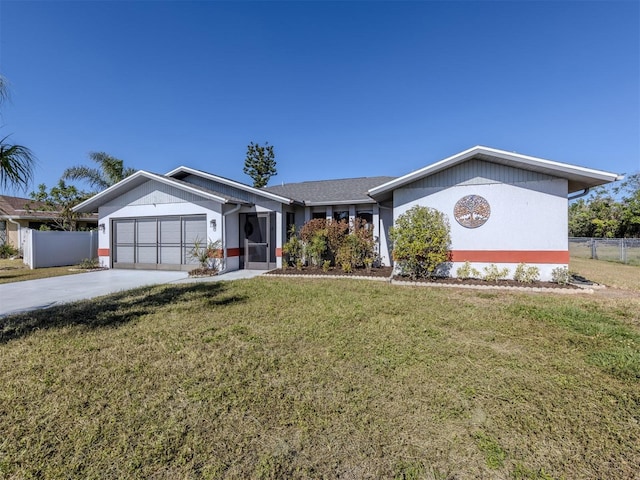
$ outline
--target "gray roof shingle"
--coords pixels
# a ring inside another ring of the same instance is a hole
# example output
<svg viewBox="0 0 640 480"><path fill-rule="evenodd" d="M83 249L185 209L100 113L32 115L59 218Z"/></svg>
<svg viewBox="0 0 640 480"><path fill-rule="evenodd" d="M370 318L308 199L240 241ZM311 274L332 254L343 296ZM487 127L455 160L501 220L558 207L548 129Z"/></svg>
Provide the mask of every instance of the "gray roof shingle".
<svg viewBox="0 0 640 480"><path fill-rule="evenodd" d="M365 177L346 179L311 181L273 186L264 188L264 190L274 194L293 199L308 205L327 205L341 203L364 203L375 202L367 194L368 190L372 188L383 184L396 178L397 177L380 176L376 177Z"/></svg>

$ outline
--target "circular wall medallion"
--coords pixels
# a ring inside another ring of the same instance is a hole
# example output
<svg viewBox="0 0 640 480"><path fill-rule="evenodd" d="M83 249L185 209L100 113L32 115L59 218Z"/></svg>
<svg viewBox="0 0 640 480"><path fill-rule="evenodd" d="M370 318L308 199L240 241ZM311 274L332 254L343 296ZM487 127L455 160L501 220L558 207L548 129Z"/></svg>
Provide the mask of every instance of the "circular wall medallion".
<svg viewBox="0 0 640 480"><path fill-rule="evenodd" d="M454 207L454 216L457 222L464 227L469 228L476 228L481 226L489 219L491 212L490 206L486 199L478 195L469 195L458 200Z"/></svg>

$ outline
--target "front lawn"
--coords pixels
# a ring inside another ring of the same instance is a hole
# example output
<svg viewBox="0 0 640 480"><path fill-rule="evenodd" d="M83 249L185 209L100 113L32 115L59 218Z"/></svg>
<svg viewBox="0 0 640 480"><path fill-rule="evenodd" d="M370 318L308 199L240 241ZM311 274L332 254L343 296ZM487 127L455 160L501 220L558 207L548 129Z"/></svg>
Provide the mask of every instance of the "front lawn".
<svg viewBox="0 0 640 480"><path fill-rule="evenodd" d="M359 478L440 479L504 478L518 479L637 478L640 455L640 298L600 298L595 295L524 294L397 286L371 281L259 277L251 280L152 287L113 295L96 300L0 319L0 478Z"/></svg>
<svg viewBox="0 0 640 480"><path fill-rule="evenodd" d="M23 263L22 259L0 259L0 284L7 283L53 277L81 273L85 270L74 269L70 266L56 267L34 269L30 269L29 266Z"/></svg>

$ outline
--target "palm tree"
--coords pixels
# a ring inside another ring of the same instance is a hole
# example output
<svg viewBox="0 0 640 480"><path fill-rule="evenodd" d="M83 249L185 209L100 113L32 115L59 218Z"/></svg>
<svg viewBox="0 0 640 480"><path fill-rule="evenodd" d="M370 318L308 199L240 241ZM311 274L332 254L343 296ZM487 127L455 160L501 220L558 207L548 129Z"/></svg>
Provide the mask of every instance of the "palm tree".
<svg viewBox="0 0 640 480"><path fill-rule="evenodd" d="M76 166L68 168L63 172L62 179L67 180L84 180L92 187L102 190L107 188L133 174L136 170L129 167L125 168L123 161L104 152L90 152L88 157L98 164L97 168L86 166Z"/></svg>
<svg viewBox="0 0 640 480"><path fill-rule="evenodd" d="M16 188L20 187L26 189L32 180L35 163L35 158L32 152L26 147L12 144L7 141L9 134L0 140L0 188L5 189L8 187ZM0 75L0 104L9 97L6 79Z"/></svg>

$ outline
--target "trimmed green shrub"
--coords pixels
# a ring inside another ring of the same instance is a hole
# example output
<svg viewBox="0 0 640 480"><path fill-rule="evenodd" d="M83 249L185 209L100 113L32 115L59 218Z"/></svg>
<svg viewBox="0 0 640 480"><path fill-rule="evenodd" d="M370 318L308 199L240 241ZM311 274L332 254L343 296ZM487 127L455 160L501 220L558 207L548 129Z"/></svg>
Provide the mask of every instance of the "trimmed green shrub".
<svg viewBox="0 0 640 480"><path fill-rule="evenodd" d="M520 263L516 268L514 274L514 280L523 283L533 283L538 281L540 276L540 271L538 267L534 266L528 266L524 263Z"/></svg>
<svg viewBox="0 0 640 480"><path fill-rule="evenodd" d="M570 280L570 275L569 271L567 267L557 267L552 270L552 282L560 284L568 284Z"/></svg>
<svg viewBox="0 0 640 480"><path fill-rule="evenodd" d="M8 258L13 257L18 255L19 251L10 244L6 243L1 245L0 246L0 258Z"/></svg>
<svg viewBox="0 0 640 480"><path fill-rule="evenodd" d="M456 270L456 274L457 278L462 279L472 279L470 278L478 279L482 277L480 271L473 267L471 265L469 261L465 261L463 265Z"/></svg>
<svg viewBox="0 0 640 480"><path fill-rule="evenodd" d="M402 275L407 275L412 278L433 277L438 267L449 259L450 233L450 228L448 220L445 214L429 207L415 206L397 218L394 226L390 228L390 236L393 247L393 257Z"/></svg>
<svg viewBox="0 0 640 480"><path fill-rule="evenodd" d="M502 279L506 279L509 274L509 270L506 266L502 269L499 269L496 264L491 264L491 265L484 267L484 280L489 281L497 281Z"/></svg>

